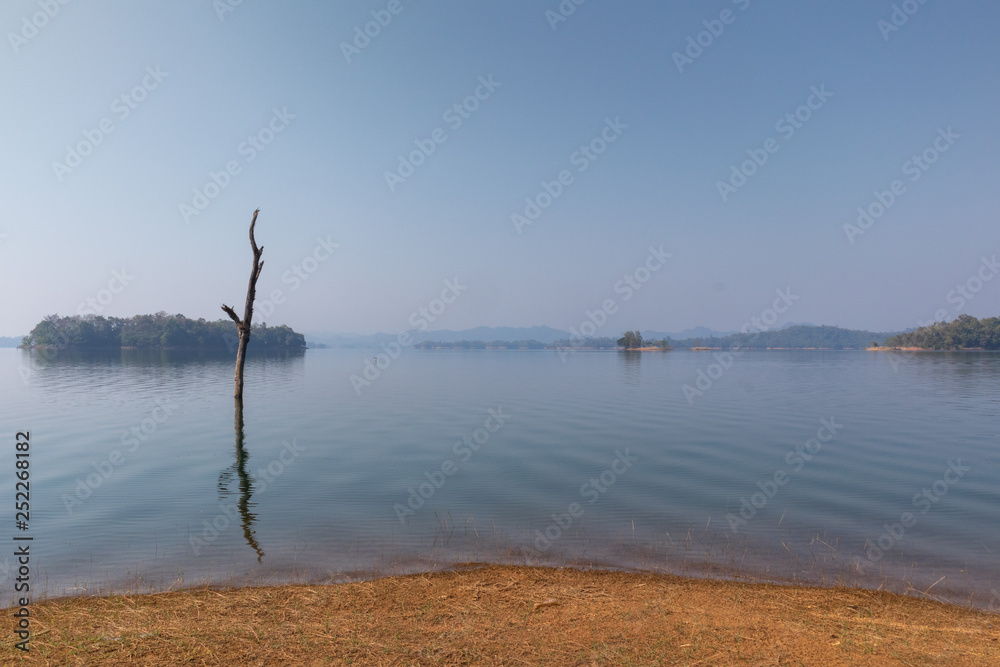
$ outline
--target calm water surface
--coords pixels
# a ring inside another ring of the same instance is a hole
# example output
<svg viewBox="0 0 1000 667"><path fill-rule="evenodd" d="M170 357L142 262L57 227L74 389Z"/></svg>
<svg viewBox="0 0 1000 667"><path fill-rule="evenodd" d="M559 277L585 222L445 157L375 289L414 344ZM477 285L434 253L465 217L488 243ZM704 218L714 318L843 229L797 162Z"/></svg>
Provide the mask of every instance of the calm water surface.
<svg viewBox="0 0 1000 667"><path fill-rule="evenodd" d="M291 359L252 359L248 362L244 428L234 422L231 361L172 352L81 355L62 351L51 360L22 350L0 350L0 432L10 445L3 480L7 540L16 534L13 511L15 432L31 431L31 534L35 583L49 595L175 588L211 582L326 581L444 567L462 562L565 563L717 576L881 586L1000 608L1000 355L985 353L900 354L808 351L747 352L724 370L708 352L647 353L523 351L425 351L408 349L358 394L351 383L373 351L313 350ZM14 569L12 555L0 558L0 578L12 597ZM684 384L704 391L687 400Z"/></svg>

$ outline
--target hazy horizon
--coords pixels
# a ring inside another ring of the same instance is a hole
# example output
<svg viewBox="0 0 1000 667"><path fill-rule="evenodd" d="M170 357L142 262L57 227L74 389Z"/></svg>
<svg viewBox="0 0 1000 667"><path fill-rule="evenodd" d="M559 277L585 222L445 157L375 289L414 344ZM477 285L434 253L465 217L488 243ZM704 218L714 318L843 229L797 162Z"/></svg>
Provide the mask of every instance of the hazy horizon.
<svg viewBox="0 0 1000 667"><path fill-rule="evenodd" d="M160 311L217 320L223 303L242 309L251 260L246 228L258 206L257 239L264 251L255 318L304 332L399 333L424 320L429 330L545 326L565 331L594 321L597 336L617 336L629 328L676 332L700 326L729 332L780 304L773 328L794 320L885 333L967 314L980 318L998 315L996 154L1000 48L993 35L1000 7L981 3L879 2L857 6L719 0L709 4L563 2L478 4L376 0L350 4L189 2L160 6L120 2L51 4L19 0L0 7L0 66L10 102L0 107L5 134L0 187L6 207L0 226L0 278L6 286L0 336L21 336L49 313L129 316Z"/></svg>
<svg viewBox="0 0 1000 667"><path fill-rule="evenodd" d="M565 333L572 333L567 329L561 329L544 325L532 325L520 327L478 325L460 329L450 329L444 328L423 330L412 328L396 331L371 331L367 332L340 330L303 330L292 327L296 332L308 335L351 336L365 337L376 336L395 336L404 331L422 331L424 336L440 332L458 333L480 329L524 329L546 328ZM618 338L623 331L638 329L643 332L649 331L674 334L704 329L719 335L727 335L740 332L738 328L718 329L697 325L671 331L639 326L627 326L620 331L605 327L593 337L601 337ZM778 324L767 330L777 330L797 326L815 327L836 326L828 324L790 321ZM856 329L845 327L840 328L877 333L892 333L904 330L878 330L864 327ZM254 324L263 322L271 326L282 326L288 323L275 321L269 322L255 315ZM19 338L29 333L11 335L0 334L0 338ZM227 321L223 318L205 318L214 321L220 320ZM136 313L136 315L146 315L154 313ZM178 313L168 313L173 316ZM757 332L754 328L751 333Z"/></svg>

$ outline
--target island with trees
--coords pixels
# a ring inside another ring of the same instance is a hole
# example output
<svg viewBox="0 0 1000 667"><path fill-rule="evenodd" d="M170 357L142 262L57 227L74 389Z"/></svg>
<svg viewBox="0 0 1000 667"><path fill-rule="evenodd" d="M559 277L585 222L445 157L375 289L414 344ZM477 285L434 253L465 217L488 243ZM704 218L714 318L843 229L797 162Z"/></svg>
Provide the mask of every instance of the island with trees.
<svg viewBox="0 0 1000 667"><path fill-rule="evenodd" d="M69 316L49 315L39 322L21 342L22 348L117 349L190 349L235 352L239 339L236 323L230 320L207 321L202 318L194 320L180 314L170 315L162 311L152 315L137 315L130 318L106 317L98 315ZM301 351L306 349L305 336L284 325L270 327L264 322L252 326L252 334L255 350L280 352Z"/></svg>
<svg viewBox="0 0 1000 667"><path fill-rule="evenodd" d="M897 332L880 333L863 330L855 330L826 325L794 325L785 328L717 336L673 340L672 344L679 349L748 349L851 350L863 350L874 342L884 341Z"/></svg>
<svg viewBox="0 0 1000 667"><path fill-rule="evenodd" d="M949 322L937 322L929 326L923 326L913 331L899 334L889 338L880 346L876 345L868 349L877 350L1000 350L1000 317L995 317L980 319L964 314Z"/></svg>
<svg viewBox="0 0 1000 667"><path fill-rule="evenodd" d="M666 351L674 349L666 339L644 341L639 329L633 331L626 331L624 335L616 341L617 346L627 351Z"/></svg>

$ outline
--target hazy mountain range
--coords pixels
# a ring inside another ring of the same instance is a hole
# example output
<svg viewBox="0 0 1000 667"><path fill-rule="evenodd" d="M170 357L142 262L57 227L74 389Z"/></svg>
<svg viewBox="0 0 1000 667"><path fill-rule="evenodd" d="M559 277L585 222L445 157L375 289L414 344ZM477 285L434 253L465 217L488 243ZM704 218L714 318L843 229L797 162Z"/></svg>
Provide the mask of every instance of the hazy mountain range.
<svg viewBox="0 0 1000 667"><path fill-rule="evenodd" d="M731 344L749 344L753 346L797 347L864 346L875 340L881 344L886 338L902 332L871 332L799 323L788 323L767 332L738 337L736 331L721 331L701 326L674 332L642 330L642 337L647 340L669 339L674 345L681 348L696 345L727 346ZM509 342L534 340L546 345L571 338L571 332L544 326L529 327L479 327L457 331L453 330L409 331L411 345L425 341L455 343L460 341ZM308 347L356 348L371 349L398 340L399 334L386 333L363 334L320 332L305 333ZM0 347L15 347L21 343L21 337L0 337ZM618 338L623 331L598 331L596 335Z"/></svg>
<svg viewBox="0 0 1000 667"><path fill-rule="evenodd" d="M571 332L544 326L529 327L478 327L459 331L451 330L409 331L412 343L427 341L446 343L455 343L461 341L501 341L508 342L533 340L546 344L571 338ZM379 333L373 334L349 334L325 332L306 332L306 338L311 347L320 344L340 348L374 348L398 339L398 334ZM708 343L710 338L723 338L738 333L734 331L721 331L703 327L696 327L674 332L641 330L643 338L649 340L669 339L676 342L698 340ZM825 338L832 330L849 332L859 339L867 337L866 345L873 340L881 341L897 332L872 332L841 329L834 327L817 327L811 324L799 323L788 323L767 332L771 333L801 326L804 334L814 329L818 335L822 329ZM618 338L623 331L598 331L596 335Z"/></svg>
<svg viewBox="0 0 1000 667"><path fill-rule="evenodd" d="M452 343L464 340L471 341L502 341L535 340L548 344L560 339L569 337L569 332L555 329L545 326L532 327L478 327L459 331L449 330L436 330L426 331L412 330L408 332L413 343L428 341ZM361 334L318 332L306 332L307 344L319 343L334 347L362 348L377 347L382 344L397 340L399 334L378 333L372 334Z"/></svg>

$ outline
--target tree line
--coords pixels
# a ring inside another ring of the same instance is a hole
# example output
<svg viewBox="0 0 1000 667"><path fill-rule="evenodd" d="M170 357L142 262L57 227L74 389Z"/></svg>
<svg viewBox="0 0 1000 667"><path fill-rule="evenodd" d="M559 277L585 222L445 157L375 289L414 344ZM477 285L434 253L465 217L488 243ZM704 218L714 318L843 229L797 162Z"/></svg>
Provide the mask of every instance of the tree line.
<svg viewBox="0 0 1000 667"><path fill-rule="evenodd" d="M618 346L614 338L608 337L585 337L579 338L575 337L556 340L548 346L549 349L568 348L601 349L614 349Z"/></svg>
<svg viewBox="0 0 1000 667"><path fill-rule="evenodd" d="M884 343L884 347L914 347L941 350L974 349L995 350L1000 349L1000 317L985 318L981 320L971 316L963 314L951 322L939 322L919 328L914 331L900 334L888 338Z"/></svg>
<svg viewBox="0 0 1000 667"><path fill-rule="evenodd" d="M21 340L24 347L51 346L70 348L138 348L143 349L166 348L195 348L233 352L239 341L236 324L229 320L208 321L203 318L193 320L180 314L170 315L162 311L151 315L137 315L130 318L107 317L96 315L70 316L48 315ZM266 350L304 350L306 346L304 335L296 332L287 326L268 327L265 323L253 324L252 333L255 348Z"/></svg>
<svg viewBox="0 0 1000 667"><path fill-rule="evenodd" d="M695 338L672 341L675 347L685 349L696 347L703 347L729 349L735 347L743 349L788 348L863 349L871 345L873 341L878 342L884 341L892 333L878 333L860 330L853 330L832 326L797 325L778 330L731 334L727 336Z"/></svg>

